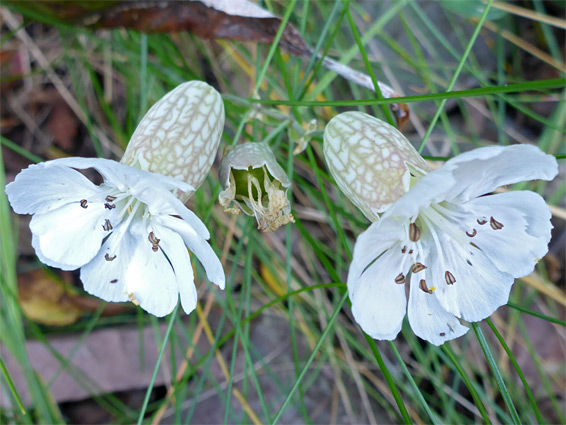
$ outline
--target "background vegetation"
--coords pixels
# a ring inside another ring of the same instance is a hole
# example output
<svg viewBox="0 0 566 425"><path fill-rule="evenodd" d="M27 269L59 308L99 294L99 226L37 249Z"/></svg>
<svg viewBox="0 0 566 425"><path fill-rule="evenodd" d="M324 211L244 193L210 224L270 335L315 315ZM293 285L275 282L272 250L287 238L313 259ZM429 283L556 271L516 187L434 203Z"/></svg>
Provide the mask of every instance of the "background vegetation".
<svg viewBox="0 0 566 425"><path fill-rule="evenodd" d="M215 201L220 190L216 165L188 205L211 229L211 242L226 267L227 283L224 293L209 284L199 263L195 261L199 306L189 317L179 310L161 321L130 305L107 305L84 294L77 272L54 271L38 262L30 245L29 217L11 215L5 195L0 192L1 266L1 420L10 423L460 423L565 423L564 220L564 162L560 176L553 182L524 183L506 189L530 189L543 195L552 209L555 229L549 252L532 275L515 282L509 303L463 337L437 348L415 337L406 322L398 339L390 343L367 339L352 319L344 284L355 239L370 223L339 191L327 172L322 154L322 128L338 112L357 109L387 120L389 101L328 71L314 53L308 58L293 57L273 44L202 39L190 33L146 34L127 29L95 30L67 24L15 2L1 11L1 187L30 163L67 156L96 156L119 159L136 125L151 105L176 85L193 78L208 81L223 94L227 115L222 145L263 141L269 143L293 183L291 196L296 222L267 235L257 231L252 218L226 215ZM402 131L432 161L441 161L480 145L530 143L563 159L565 153L564 2L394 1L269 1L261 5L294 26L309 45L323 57L331 57L394 87L412 111ZM313 118L319 126L306 150L293 157L296 143Z"/></svg>

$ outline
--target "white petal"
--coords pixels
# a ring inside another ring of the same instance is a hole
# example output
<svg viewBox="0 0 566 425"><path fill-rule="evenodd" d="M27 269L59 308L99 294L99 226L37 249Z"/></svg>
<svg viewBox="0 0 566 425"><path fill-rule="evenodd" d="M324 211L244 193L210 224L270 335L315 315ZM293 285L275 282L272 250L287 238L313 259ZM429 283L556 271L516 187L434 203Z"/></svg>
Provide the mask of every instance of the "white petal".
<svg viewBox="0 0 566 425"><path fill-rule="evenodd" d="M468 331L467 327L461 325L458 319L452 314L444 310L439 303L435 294L430 294L423 291L419 288L420 276L412 275L411 282L408 309L408 316L409 322L413 331L417 336L430 342L435 345L440 345L449 340L457 338L463 335ZM424 277L429 277L426 273Z"/></svg>
<svg viewBox="0 0 566 425"><path fill-rule="evenodd" d="M71 202L79 202L83 199L89 200L97 195L97 187L80 173L70 168L59 166L46 167L43 162L29 167L18 174L15 181L6 186L6 193L15 212L21 214L31 214L49 211Z"/></svg>
<svg viewBox="0 0 566 425"><path fill-rule="evenodd" d="M355 244L352 263L351 263L348 276L348 286L352 291L359 282L359 279L364 270L375 260L386 251L392 248L403 236L403 229L402 222L398 220L380 220L371 224L369 228L358 236Z"/></svg>
<svg viewBox="0 0 566 425"><path fill-rule="evenodd" d="M166 216L173 215L179 215L198 235L206 240L210 238L210 233L202 221L176 197L172 193L151 187L144 190L144 193L139 195L139 199L146 203L151 214L154 215Z"/></svg>
<svg viewBox="0 0 566 425"><path fill-rule="evenodd" d="M100 249L103 238L109 234L103 228L107 214L102 204L91 204L87 209L83 208L77 203L65 204L57 209L42 213L35 214L30 223L30 229L34 235L33 244L42 262L67 270L76 269L91 261Z"/></svg>
<svg viewBox="0 0 566 425"><path fill-rule="evenodd" d="M127 229L121 226L104 242L99 252L92 261L81 268L80 277L84 287L85 291L106 301L113 302L121 302L129 300L125 277L125 272L131 261L134 248L136 241Z"/></svg>
<svg viewBox="0 0 566 425"><path fill-rule="evenodd" d="M161 249L154 252L148 239L149 228L138 222L131 225L130 230L135 241L131 260L125 272L125 281L128 293L138 301L141 308L158 317L162 317L171 313L178 301L178 293L177 280L171 264ZM161 239L160 234L154 234L157 238Z"/></svg>
<svg viewBox="0 0 566 425"><path fill-rule="evenodd" d="M458 183L455 190L447 200L464 201L489 193L501 186L534 179L552 180L558 173L557 161L553 156L545 154L538 147L527 145L515 145L506 147L496 146L486 147L470 151L460 155L448 161L442 168L451 170Z"/></svg>
<svg viewBox="0 0 566 425"><path fill-rule="evenodd" d="M407 220L414 221L419 214L421 210L428 208L432 204L438 203L447 199L448 195L453 191L455 186L459 184L454 178L450 170L442 168L432 171L417 181L415 185L383 214L382 219L388 219L401 220L406 222Z"/></svg>
<svg viewBox="0 0 566 425"><path fill-rule="evenodd" d="M190 185L179 180L156 173L153 173L128 166L115 161L101 158L86 158L74 157L72 158L63 158L43 163L46 167L57 166L65 166L78 169L84 169L93 168L101 174L107 182L121 190L132 187L139 186L145 187L157 184L164 186L169 190L174 189L180 189L184 191L190 190L194 190Z"/></svg>
<svg viewBox="0 0 566 425"><path fill-rule="evenodd" d="M482 226L476 224L477 234L471 241L478 246L499 269L516 277L522 277L532 272L536 264L547 252L550 239L552 226L550 222L551 213L543 198L534 192L524 191L515 191L480 197L469 202L464 206L471 209L479 217L486 217L488 222ZM490 226L491 217L504 226L496 231Z"/></svg>
<svg viewBox="0 0 566 425"><path fill-rule="evenodd" d="M442 252L435 252L430 263L426 264L431 272L430 279L427 284L436 288L434 293L443 308L456 316L472 322L482 320L490 315L499 307L508 301L509 293L514 280L512 276L499 270L482 251L469 244L463 245L444 234L438 234ZM451 272L456 282L449 286L446 279L446 271Z"/></svg>
<svg viewBox="0 0 566 425"><path fill-rule="evenodd" d="M225 276L222 265L216 254L208 242L203 238L188 224L182 220L172 217L162 216L157 219L159 223L169 228L180 235L188 248L194 253L205 269L208 279L217 285L223 290L225 286Z"/></svg>
<svg viewBox="0 0 566 425"><path fill-rule="evenodd" d="M405 284L395 284L395 279L401 271L401 255L399 246L399 252L394 248L386 252L363 272L359 279L348 277L348 286L350 298L352 302L352 311L355 319L365 332L373 338L381 340L392 340L397 336L402 326L402 322L406 312Z"/></svg>
<svg viewBox="0 0 566 425"><path fill-rule="evenodd" d="M196 308L197 300L197 294L194 282L194 276L189 254L185 245L181 237L176 233L165 227L156 225L155 230L161 239L159 244L167 256L173 267L176 278L182 306L187 315Z"/></svg>
<svg viewBox="0 0 566 425"><path fill-rule="evenodd" d="M36 255L41 262L51 267L55 267L64 270L74 270L81 266L79 266L72 264L64 263L66 262L55 261L45 256L41 250L39 243L39 239L36 235L32 234L32 247L34 248Z"/></svg>

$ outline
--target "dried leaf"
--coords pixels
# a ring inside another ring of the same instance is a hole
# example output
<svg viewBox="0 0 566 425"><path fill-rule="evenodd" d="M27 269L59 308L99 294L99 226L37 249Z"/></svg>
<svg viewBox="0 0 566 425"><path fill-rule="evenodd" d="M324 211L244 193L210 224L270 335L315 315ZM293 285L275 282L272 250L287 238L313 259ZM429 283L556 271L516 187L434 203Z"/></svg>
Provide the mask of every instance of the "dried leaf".
<svg viewBox="0 0 566 425"><path fill-rule="evenodd" d="M50 278L44 271L40 269L18 275L18 299L23 311L28 318L38 323L55 326L62 326L71 324L77 321L82 313L81 309L74 305L71 300L75 295L68 292L63 285Z"/></svg>
<svg viewBox="0 0 566 425"><path fill-rule="evenodd" d="M68 23L87 26L91 28L128 28L149 33L165 33L189 31L202 38L216 38L272 44L282 22L280 18L248 0L195 0L191 1L151 0L135 2L125 1L71 1L51 0L41 2L41 13ZM296 56L305 57L312 55L313 51L305 42L298 32L291 24L287 24L278 43L280 48ZM330 58L326 57L322 59L324 66L356 84L373 91L374 87L370 77ZM399 129L409 118L409 107L403 103L389 105L395 115ZM378 81L380 90L384 98L400 97L389 85ZM30 2L30 7L21 2L16 4L19 10L34 7L39 2ZM38 16L35 8L33 16ZM8 0L12 5L16 2Z"/></svg>

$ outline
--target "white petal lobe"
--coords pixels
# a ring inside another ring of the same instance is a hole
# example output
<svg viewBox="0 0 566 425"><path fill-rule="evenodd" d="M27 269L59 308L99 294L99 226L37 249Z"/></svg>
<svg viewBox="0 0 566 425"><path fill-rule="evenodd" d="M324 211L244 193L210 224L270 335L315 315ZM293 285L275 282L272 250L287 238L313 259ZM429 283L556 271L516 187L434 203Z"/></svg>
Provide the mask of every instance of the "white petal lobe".
<svg viewBox="0 0 566 425"><path fill-rule="evenodd" d="M141 223L135 223L131 228L132 237L136 239L131 259L125 272L125 277L127 290L144 310L158 317L162 317L171 313L178 301L178 289L176 276L167 258L162 250L153 251L152 245L148 240L148 235L152 230ZM160 234L154 234L157 238L161 239Z"/></svg>
<svg viewBox="0 0 566 425"><path fill-rule="evenodd" d="M160 222L163 226L167 227L180 235L187 247L191 250L201 263L205 269L208 279L217 285L223 290L225 286L225 276L222 265L214 251L208 242L197 234L187 223L173 217L161 217Z"/></svg>
<svg viewBox="0 0 566 425"><path fill-rule="evenodd" d="M460 337L468 331L467 327L461 325L458 319L452 314L444 310L438 301L434 294L430 294L425 292L419 287L420 277L412 276L411 283L408 307L408 316L409 322L413 331L417 336L430 342L435 345L440 345L449 340Z"/></svg>
<svg viewBox="0 0 566 425"><path fill-rule="evenodd" d="M49 265L54 263L67 265L66 270L78 268L91 261L100 249L103 238L109 234L104 228L106 213L102 204L91 204L86 210L77 203L63 205L57 209L42 213L35 214L30 223L30 228L34 235L34 244L39 250L44 258L39 258Z"/></svg>
<svg viewBox="0 0 566 425"><path fill-rule="evenodd" d="M468 206L479 216L492 217L504 226L500 229L494 230L488 222L483 226L476 226L479 232L473 241L500 270L516 277L522 277L532 272L536 264L547 252L551 234L550 212L543 198L532 192L510 192L481 197L469 202Z"/></svg>
<svg viewBox="0 0 566 425"><path fill-rule="evenodd" d="M32 214L50 211L68 203L78 202L83 199L91 199L98 194L98 188L85 177L76 171L66 167L47 167L43 164L37 164L29 167L21 172L14 181L6 186L6 193L15 212L21 214Z"/></svg>
<svg viewBox="0 0 566 425"><path fill-rule="evenodd" d="M395 279L401 271L400 264L401 257L390 249L377 260L355 281L349 278L348 283L350 298L352 302L352 311L355 319L365 332L373 338L381 340L391 340L395 338L401 329L403 319L406 313L406 305L405 286L401 284L396 284Z"/></svg>
<svg viewBox="0 0 566 425"><path fill-rule="evenodd" d="M558 167L556 159L552 156L544 153L537 147L528 145L514 145L505 147L499 146L486 147L473 150L460 155L448 161L442 168L446 170L451 170L458 183L453 193L446 200L458 202L463 202L491 192L500 186L537 179L551 180L558 174Z"/></svg>
<svg viewBox="0 0 566 425"><path fill-rule="evenodd" d="M194 282L194 276L189 254L181 237L176 233L163 226L155 226L156 233L160 235L160 245L171 263L175 275L180 296L181 304L186 314L190 313L196 308L197 300L197 294Z"/></svg>

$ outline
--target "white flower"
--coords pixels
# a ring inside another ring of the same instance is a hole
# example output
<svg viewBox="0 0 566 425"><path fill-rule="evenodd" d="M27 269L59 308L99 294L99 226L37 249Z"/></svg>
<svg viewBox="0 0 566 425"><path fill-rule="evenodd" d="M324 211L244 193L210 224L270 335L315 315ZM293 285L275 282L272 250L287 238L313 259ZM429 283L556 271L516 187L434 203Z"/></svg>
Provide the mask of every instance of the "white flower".
<svg viewBox="0 0 566 425"><path fill-rule="evenodd" d="M180 296L183 309L189 314L196 306L196 293L193 272L187 248L191 250L203 264L209 279L223 289L225 281L222 265L208 243L209 233L204 224L172 194L178 189L182 191L192 190L191 186L172 178L140 170L110 160L100 159L70 158L50 161L31 166L22 172L5 189L15 213L34 215L29 226L33 234L32 244L39 259L47 265L65 270L81 269L80 276L86 291L107 301L133 301L150 313L159 317L169 314L175 306ZM75 169L95 168L105 180L98 187Z"/></svg>
<svg viewBox="0 0 566 425"><path fill-rule="evenodd" d="M81 268L80 276L86 291L107 301L131 301L158 317L171 313L180 298L184 311L189 314L196 306L197 297L188 249L200 260L210 281L224 289L225 277L220 261L207 241L210 235L203 223L182 203L193 193L209 171L220 140L224 120L222 100L213 88L201 82L190 82L181 85L154 105L141 122L121 163L105 159L71 158L59 159L30 166L19 174L14 181L5 187L14 212L33 215L30 225L33 246L39 259L47 265L67 270ZM103 184L96 185L79 171L93 168L103 177Z"/></svg>
<svg viewBox="0 0 566 425"><path fill-rule="evenodd" d="M557 173L557 163L554 157L545 154L535 147L526 145L516 145L507 147L485 147L462 154L448 161L439 169L421 175L412 168L410 189L387 209L357 240L347 282L354 316L364 331L376 339L392 340L399 334L406 311L412 329L416 335L436 345L465 334L468 329L457 318L472 322L483 320L508 301L509 293L515 278L528 275L546 253L552 227L549 209L542 197L530 191L512 191L485 196L500 186L533 179L551 180ZM408 307L404 282L409 284ZM325 143L335 144L337 139L325 139ZM384 128L390 125L380 122Z"/></svg>

